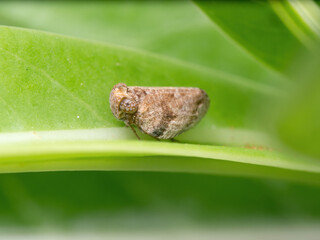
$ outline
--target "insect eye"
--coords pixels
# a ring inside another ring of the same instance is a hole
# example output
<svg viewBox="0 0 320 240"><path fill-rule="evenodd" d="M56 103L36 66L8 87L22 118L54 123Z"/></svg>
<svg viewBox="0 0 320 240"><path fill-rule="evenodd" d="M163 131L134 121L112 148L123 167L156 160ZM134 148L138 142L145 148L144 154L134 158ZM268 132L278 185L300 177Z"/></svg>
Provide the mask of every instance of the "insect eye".
<svg viewBox="0 0 320 240"><path fill-rule="evenodd" d="M125 113L132 114L136 112L137 110L137 105L136 101L126 98L124 98L120 103L119 109L121 109L119 110Z"/></svg>

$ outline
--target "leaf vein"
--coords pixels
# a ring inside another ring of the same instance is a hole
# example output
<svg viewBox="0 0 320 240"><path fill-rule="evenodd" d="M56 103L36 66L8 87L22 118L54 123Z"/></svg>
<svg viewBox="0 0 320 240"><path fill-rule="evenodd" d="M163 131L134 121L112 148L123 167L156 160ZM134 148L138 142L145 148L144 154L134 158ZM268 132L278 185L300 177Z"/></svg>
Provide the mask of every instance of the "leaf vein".
<svg viewBox="0 0 320 240"><path fill-rule="evenodd" d="M25 124L26 124L26 122L14 108L2 97L0 95L0 100L7 106L9 110L15 114L19 119L19 120Z"/></svg>

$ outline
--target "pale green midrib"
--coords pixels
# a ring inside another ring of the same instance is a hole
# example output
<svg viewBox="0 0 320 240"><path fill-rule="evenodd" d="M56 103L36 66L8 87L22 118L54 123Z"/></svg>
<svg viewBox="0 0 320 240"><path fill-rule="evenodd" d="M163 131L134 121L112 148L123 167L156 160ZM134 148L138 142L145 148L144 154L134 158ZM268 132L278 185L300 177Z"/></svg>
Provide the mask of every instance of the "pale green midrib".
<svg viewBox="0 0 320 240"><path fill-rule="evenodd" d="M137 139L131 130L131 129L124 127L113 127L111 128L96 128L80 129L58 130L36 131L38 130L18 132L4 132L0 133L0 146L6 144L14 144L19 143L57 141L87 141L110 140L120 140ZM272 142L268 135L262 132L259 132L255 130L220 127L213 125L203 127L196 127L181 135L176 138L179 141L183 142L192 140L192 143L208 143L231 146L242 146L268 147L268 148L272 147ZM144 138L148 138L148 136L144 134L140 134L140 137Z"/></svg>
<svg viewBox="0 0 320 240"><path fill-rule="evenodd" d="M212 78L217 77L223 78L223 81L227 81L240 87L253 90L257 92L274 96L280 96L284 94L284 90L278 87L271 86L264 84L258 83L253 80L250 80L247 78L224 72L216 69L210 68L197 64L188 62L175 58L158 54L140 49L133 48L125 46L118 45L110 43L106 43L92 40L86 40L66 35L58 34L42 31L31 29L26 29L17 27L13 27L3 26L0 25L0 31L4 29L16 29L20 31L39 33L46 35L57 37L58 36L62 38L69 39L76 41L93 44L105 47L117 49L123 51L135 53L140 55L154 58L167 63L171 63L186 69L190 69L196 72L205 73L212 77ZM287 84L292 85L288 80ZM21 58L20 56L17 57Z"/></svg>
<svg viewBox="0 0 320 240"><path fill-rule="evenodd" d="M320 173L320 168L319 163L307 161L299 161L294 159L290 159L276 152L262 151L233 147L228 147L188 144L142 141L111 141L85 142L76 143L72 142L53 143L26 145L17 145L13 147L7 147L0 152L0 169L2 165L17 163L29 164L40 159L45 162L48 159L53 159L58 163L60 159L82 157L80 158L91 157L127 157L130 162L130 156L146 157L147 156L163 156L186 157L193 157L207 159L237 162L237 163L258 165L314 173ZM172 162L173 166L176 163Z"/></svg>
<svg viewBox="0 0 320 240"><path fill-rule="evenodd" d="M244 164L249 164L316 173L320 173L320 163L305 160L293 159L273 151L257 150L235 147L205 145L177 143L153 141L137 141L131 131L126 128L112 128L108 129L63 130L11 133L0 133L0 169L6 166L18 165L16 166L44 164L43 171L52 171L72 168L72 165L77 165L77 161L72 159L77 158L86 159L90 159L94 162L95 157L127 157L130 166L130 157L158 156L189 157L227 161ZM251 139L253 134L260 139L260 134L251 131L247 132L242 130L238 133L243 137L245 143L246 133ZM234 130L223 129L222 133L238 132ZM167 166L168 170L176 164L174 161ZM12 171L28 171L28 167L19 170L17 169ZM68 161L73 162L68 166ZM139 166L143 169L144 165ZM53 163L53 167L49 164ZM177 171L176 167L173 171ZM122 167L125 169L126 165Z"/></svg>

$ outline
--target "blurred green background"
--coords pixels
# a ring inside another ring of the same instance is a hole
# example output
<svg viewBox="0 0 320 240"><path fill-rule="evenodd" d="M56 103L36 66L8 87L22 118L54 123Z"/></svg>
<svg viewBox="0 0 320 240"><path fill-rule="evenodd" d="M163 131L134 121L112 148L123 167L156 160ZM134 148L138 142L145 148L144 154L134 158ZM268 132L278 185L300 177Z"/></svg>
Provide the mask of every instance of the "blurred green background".
<svg viewBox="0 0 320 240"><path fill-rule="evenodd" d="M175 173L117 172L46 172L40 173L0 174L0 229L8 231L22 230L57 229L61 231L79 229L110 231L125 231L151 229L161 230L165 229L198 227L215 228L230 226L252 226L263 224L318 223L320 219L320 190L318 186L304 185L282 181L238 177ZM164 1L88 2L82 1L52 2L48 1L24 2L0 2L0 24L42 30L95 41L100 41L158 54L205 69L213 68L226 73L278 88L282 88L288 81L283 75L290 75L290 68L298 60L293 57L300 53L299 42L294 37L287 47L292 62L287 62L279 67L274 67L278 60L270 63L267 55L261 62L244 44L240 45L228 36L228 21L225 26L214 22L199 9L207 6L188 1ZM311 121L310 128L307 133L289 122L296 118L295 106L315 105L319 103L319 88L314 88L310 79L311 87L305 86L307 92L295 99L307 101L302 103L294 103L292 110L275 120L280 122L278 135L291 147L303 154L319 157L319 126L319 122ZM306 125L305 121L310 120L312 114L316 115L315 119L319 119L319 114L311 107L310 116L306 113L306 119L299 120L301 125ZM222 22L224 14L230 14L220 2ZM319 74L316 70L312 78L318 87ZM309 89L315 89L309 100L302 97L309 94ZM234 11L240 13L241 8L234 6ZM300 139L293 141L302 134L308 135ZM259 28L258 23L251 28ZM237 35L239 42L241 43L241 36ZM310 139L311 144L302 139ZM290 46L297 51L293 53ZM285 67L289 69L277 71Z"/></svg>

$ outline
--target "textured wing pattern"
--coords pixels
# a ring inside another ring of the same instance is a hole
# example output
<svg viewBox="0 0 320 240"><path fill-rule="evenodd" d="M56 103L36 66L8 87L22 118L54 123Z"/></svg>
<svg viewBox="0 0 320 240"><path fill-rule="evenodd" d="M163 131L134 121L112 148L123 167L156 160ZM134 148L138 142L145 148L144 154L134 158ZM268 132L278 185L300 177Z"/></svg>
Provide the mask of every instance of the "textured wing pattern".
<svg viewBox="0 0 320 240"><path fill-rule="evenodd" d="M133 87L129 87L138 96L139 102L139 107L136 113L134 124L147 134L160 139L171 139L195 125L205 114L209 106L209 99L207 95L203 90L196 88L155 88Z"/></svg>

